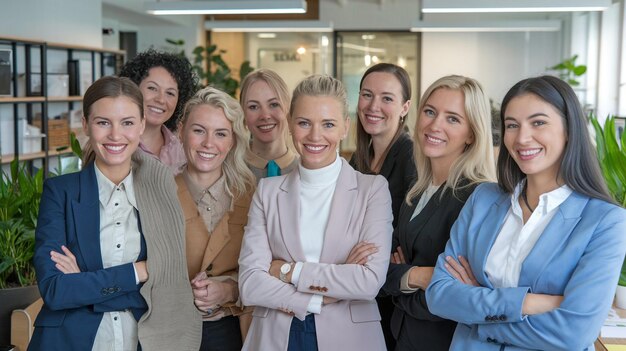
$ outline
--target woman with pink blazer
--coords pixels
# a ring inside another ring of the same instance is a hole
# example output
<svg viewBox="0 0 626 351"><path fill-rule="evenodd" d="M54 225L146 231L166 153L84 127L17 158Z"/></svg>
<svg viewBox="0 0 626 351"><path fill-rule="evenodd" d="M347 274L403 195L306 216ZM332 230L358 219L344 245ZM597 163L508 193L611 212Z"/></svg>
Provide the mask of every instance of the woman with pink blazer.
<svg viewBox="0 0 626 351"><path fill-rule="evenodd" d="M385 346L378 309L374 299L385 280L389 259L392 229L391 201L386 180L382 176L364 175L354 170L337 152L341 140L347 135L349 124L345 89L340 81L328 76L311 76L300 83L294 91L289 116L290 131L301 162L297 169L285 176L261 179L253 199L239 260L240 270L239 285L242 302L246 305L254 305L253 320L242 350L384 350Z"/></svg>

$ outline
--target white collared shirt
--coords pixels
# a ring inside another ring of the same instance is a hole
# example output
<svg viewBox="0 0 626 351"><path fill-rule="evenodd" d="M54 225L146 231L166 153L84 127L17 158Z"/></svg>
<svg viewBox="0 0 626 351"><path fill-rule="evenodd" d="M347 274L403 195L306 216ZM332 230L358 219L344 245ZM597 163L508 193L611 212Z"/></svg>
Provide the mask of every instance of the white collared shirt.
<svg viewBox="0 0 626 351"><path fill-rule="evenodd" d="M495 288L510 287L517 287L523 262L535 245L546 227L557 212L559 207L570 195L572 191L566 184L547 193L540 195L538 204L526 223L523 223L523 213L518 201L524 182L523 180L516 188L511 198L511 207L506 215L504 223L489 253L485 267L485 271L490 281Z"/></svg>
<svg viewBox="0 0 626 351"><path fill-rule="evenodd" d="M300 188L300 212L299 216L300 220L300 240L305 257L307 262L311 262L318 263L321 256L326 228L330 214L330 210L336 185L342 166L341 158L337 155L335 161L328 166L318 169L311 170L304 168L300 163L299 168L301 181ZM312 313L320 314L323 296L315 294L310 301L307 310ZM297 286L303 263L299 262L294 265L294 270L292 274L292 282Z"/></svg>
<svg viewBox="0 0 626 351"><path fill-rule="evenodd" d="M111 182L94 164L99 193L100 231L100 244L103 267L107 268L137 261L141 248L141 238L138 225L137 207L134 194L132 170L118 186ZM95 338L92 351L134 351L137 347L137 323L132 313L128 311L105 312Z"/></svg>

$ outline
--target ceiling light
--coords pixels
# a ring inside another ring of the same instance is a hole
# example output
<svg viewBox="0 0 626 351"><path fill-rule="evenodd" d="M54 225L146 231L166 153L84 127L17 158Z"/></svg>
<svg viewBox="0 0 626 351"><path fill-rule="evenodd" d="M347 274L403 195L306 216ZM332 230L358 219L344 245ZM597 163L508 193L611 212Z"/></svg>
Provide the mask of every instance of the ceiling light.
<svg viewBox="0 0 626 351"><path fill-rule="evenodd" d="M261 39L273 39L277 37L276 33L258 33L257 37Z"/></svg>
<svg viewBox="0 0 626 351"><path fill-rule="evenodd" d="M587 11L605 11L611 4L611 0L527 0L523 1L499 0L422 0L422 13L483 13L506 12L564 12Z"/></svg>
<svg viewBox="0 0 626 351"><path fill-rule="evenodd" d="M305 0L273 0L269 1L249 0L198 0L194 1L168 1L144 2L144 8L148 13L156 15L187 15L210 14L214 15L221 14L274 14L297 13L306 13L307 8Z"/></svg>
<svg viewBox="0 0 626 351"><path fill-rule="evenodd" d="M527 20L523 21L481 21L471 22L449 21L415 21L410 30L413 32L542 32L559 31L561 28L561 21L557 20Z"/></svg>
<svg viewBox="0 0 626 351"><path fill-rule="evenodd" d="M205 29L217 32L332 32L333 28L332 23L319 21L308 21L304 20L302 21L205 21Z"/></svg>

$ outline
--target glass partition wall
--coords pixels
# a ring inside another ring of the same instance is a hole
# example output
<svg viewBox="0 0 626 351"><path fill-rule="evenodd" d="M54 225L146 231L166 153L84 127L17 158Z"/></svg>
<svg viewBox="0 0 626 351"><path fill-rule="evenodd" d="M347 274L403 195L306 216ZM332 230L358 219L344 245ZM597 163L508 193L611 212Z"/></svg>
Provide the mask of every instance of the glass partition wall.
<svg viewBox="0 0 626 351"><path fill-rule="evenodd" d="M346 86L348 94L351 123L349 136L343 142L341 147L342 155L347 158L356 149L356 111L358 99L360 79L365 71L371 66L380 62L394 63L406 69L411 78L412 88L412 104L406 125L412 135L415 123L416 107L420 89L419 85L420 79L419 73L420 61L419 47L420 34L408 32L335 32L336 52L335 76L341 80Z"/></svg>

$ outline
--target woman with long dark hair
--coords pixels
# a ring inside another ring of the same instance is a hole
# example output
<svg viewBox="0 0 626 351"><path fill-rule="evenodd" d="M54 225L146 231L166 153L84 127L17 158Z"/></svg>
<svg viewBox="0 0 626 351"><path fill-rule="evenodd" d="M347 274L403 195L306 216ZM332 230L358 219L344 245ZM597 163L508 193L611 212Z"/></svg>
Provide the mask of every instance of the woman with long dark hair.
<svg viewBox="0 0 626 351"><path fill-rule="evenodd" d="M498 164L498 184L480 185L468 200L452 230L445 252L439 258L426 297L432 313L458 322L450 350L491 350L514 349L575 350L592 349L611 304L626 251L626 211L615 205L607 192L587 130L583 112L576 96L570 86L556 77L543 76L523 80L513 86L503 100L501 114L502 146L500 150Z"/></svg>

